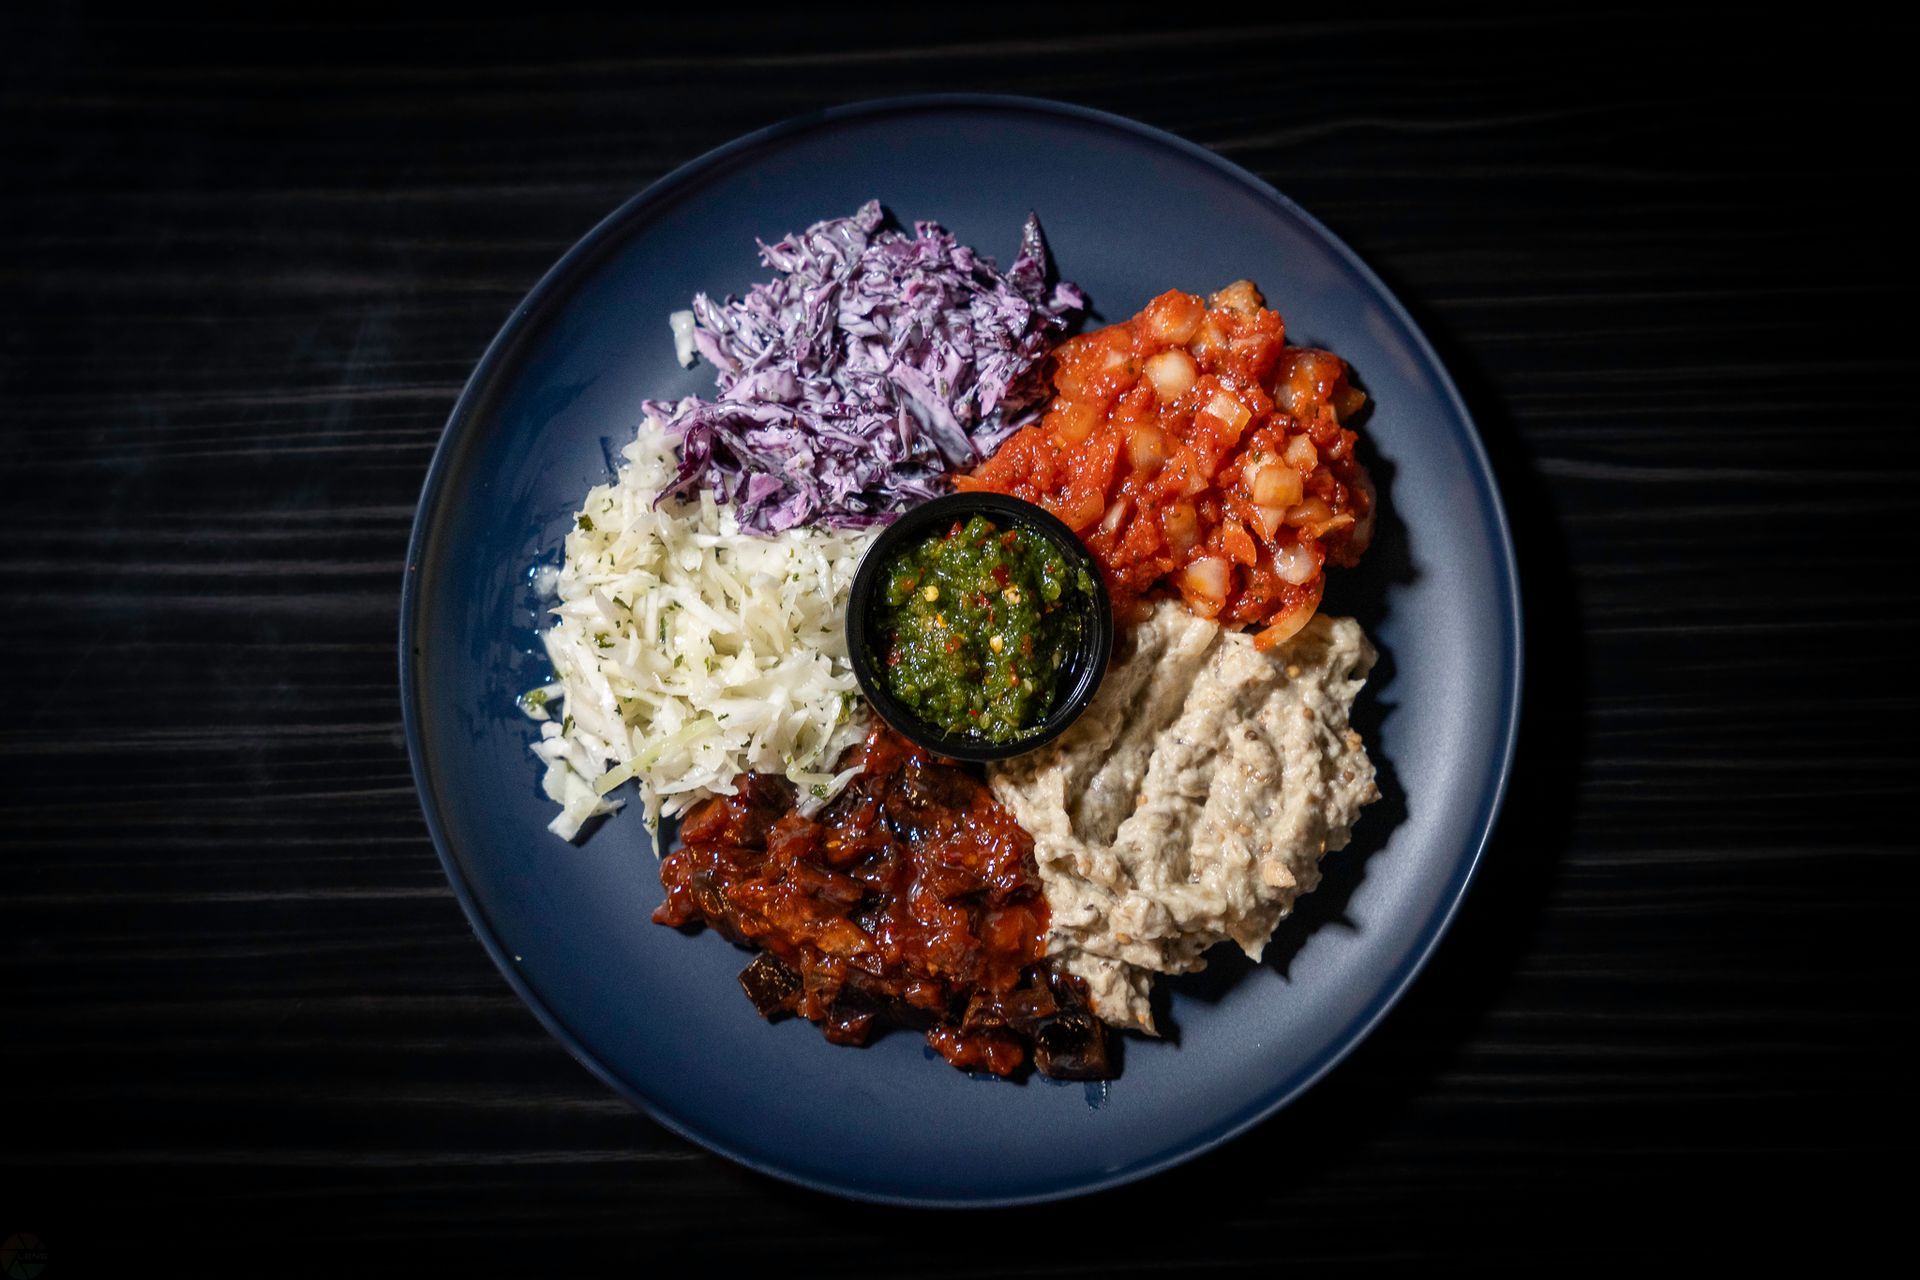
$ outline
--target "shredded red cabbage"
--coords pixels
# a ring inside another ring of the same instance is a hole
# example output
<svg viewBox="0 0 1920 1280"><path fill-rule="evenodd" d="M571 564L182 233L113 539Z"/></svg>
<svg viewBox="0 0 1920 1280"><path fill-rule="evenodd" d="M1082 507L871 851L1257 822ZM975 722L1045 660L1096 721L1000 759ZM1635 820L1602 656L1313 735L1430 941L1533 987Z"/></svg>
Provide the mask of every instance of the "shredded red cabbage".
<svg viewBox="0 0 1920 1280"><path fill-rule="evenodd" d="M1019 255L1005 274L933 222L916 222L913 237L888 227L880 203L871 200L850 217L828 220L760 249L762 261L779 275L719 304L703 293L693 298L696 349L716 370L718 397L645 404L680 440L682 465L667 493L687 497L705 485L736 506L741 527L769 534L806 523L858 526L885 522L901 509L944 491L948 473L972 468L1006 436L1037 417L1047 397L1041 362L1085 306L1084 294L1069 282L1048 287L1049 257L1037 218L1028 216Z"/></svg>

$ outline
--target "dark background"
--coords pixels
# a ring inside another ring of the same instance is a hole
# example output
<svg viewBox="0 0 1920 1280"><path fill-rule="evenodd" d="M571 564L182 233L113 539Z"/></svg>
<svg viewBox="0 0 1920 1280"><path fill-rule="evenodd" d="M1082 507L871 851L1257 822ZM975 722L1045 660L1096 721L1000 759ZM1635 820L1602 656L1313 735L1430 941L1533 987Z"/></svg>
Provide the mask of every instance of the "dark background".
<svg viewBox="0 0 1920 1280"><path fill-rule="evenodd" d="M534 5L511 17L348 25L10 9L0 25L0 656L13 685L0 735L0 1234L35 1232L57 1277L158 1266L356 1274L402 1268L420 1250L507 1270L549 1269L574 1252L782 1270L1085 1275L1415 1261L1434 1268L1856 1256L1907 1210L1914 1068L1893 1047L1913 1031L1916 575L1912 215L1915 32L1816 9L1771 26L1756 17L1356 20L1335 9L1190 27L1164 11L1069 22L1042 8L742 11L702 6L592 21ZM1019 91L1111 108L1202 142L1277 184L1354 245L1414 309L1462 384L1500 473L1524 569L1530 670L1521 758L1498 837L1457 925L1400 1008L1329 1080L1249 1137L1152 1182L1061 1206L988 1215L916 1213L835 1202L740 1170L665 1133L581 1070L513 997L466 926L431 849L411 785L396 696L397 601L413 504L445 416L484 345L547 265L606 212L663 172L749 129L844 100L940 89Z"/></svg>

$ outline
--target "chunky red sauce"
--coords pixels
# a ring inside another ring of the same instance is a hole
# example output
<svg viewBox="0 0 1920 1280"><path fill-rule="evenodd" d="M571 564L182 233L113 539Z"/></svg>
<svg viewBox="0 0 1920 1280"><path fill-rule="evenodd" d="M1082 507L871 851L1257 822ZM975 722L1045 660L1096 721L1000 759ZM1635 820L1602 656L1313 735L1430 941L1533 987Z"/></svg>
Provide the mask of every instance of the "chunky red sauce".
<svg viewBox="0 0 1920 1280"><path fill-rule="evenodd" d="M929 1043L953 1066L1008 1076L1032 1055L1041 1072L1062 1077L1099 1078L1108 1074L1104 1033L1076 980L1054 973L1044 958L1049 915L1033 860L1031 838L972 773L935 757L881 725L837 767L865 766L844 792L812 818L797 813L795 788L778 776L744 774L734 796L713 798L692 809L680 828L683 845L663 858L661 876L668 895L653 919L676 927L703 922L738 943L764 951L741 975L742 985L764 1016L793 1012L820 1024L830 1042L862 1045L879 1026L892 1022L924 1028Z"/></svg>
<svg viewBox="0 0 1920 1280"><path fill-rule="evenodd" d="M1101 565L1117 612L1158 589L1171 588L1195 611L1230 625L1259 627L1262 647L1278 644L1311 618L1322 596L1326 564L1354 565L1371 537L1374 491L1355 454L1356 434L1342 425L1366 400L1350 383L1346 363L1328 351L1286 346L1284 323L1244 280L1206 300L1170 290L1127 321L1071 339L1055 350L1055 396L1044 419L1014 434L970 476L955 478L956 488L1008 493L1044 505L1077 532Z"/></svg>

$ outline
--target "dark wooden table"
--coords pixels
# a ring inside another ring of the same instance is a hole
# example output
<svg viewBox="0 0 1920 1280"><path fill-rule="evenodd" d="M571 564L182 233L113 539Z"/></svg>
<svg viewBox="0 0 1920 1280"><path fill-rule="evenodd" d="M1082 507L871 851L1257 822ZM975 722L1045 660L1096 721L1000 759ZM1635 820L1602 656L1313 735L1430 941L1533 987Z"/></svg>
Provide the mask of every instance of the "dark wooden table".
<svg viewBox="0 0 1920 1280"><path fill-rule="evenodd" d="M920 10L878 27L851 11L801 4L770 18L686 6L677 17L570 22L537 5L510 20L199 26L169 14L123 23L61 10L0 18L0 574L10 713L0 731L0 1056L5 1084L0 1234L34 1233L58 1277L156 1266L341 1275L404 1269L422 1252L541 1275L574 1253L814 1270L1091 1276L1396 1261L1474 1267L1855 1254L1897 1221L1912 1179L1877 1168L1913 1136L1913 1068L1889 1047L1913 1027L1915 540L1920 461L1911 316L1912 31L1807 13L1788 26L1616 16L1601 20L1312 21L1199 29L1150 14L1086 33L1029 5L962 22ZM444 419L469 369L519 296L595 220L660 173L744 131L824 104L940 88L1041 93L1124 112L1198 140L1272 180L1346 236L1418 312L1466 391L1498 465L1524 564L1530 671L1521 764L1485 871L1434 964L1372 1040L1308 1097L1231 1147L1148 1183L1063 1207L958 1217L843 1204L746 1173L665 1133L578 1068L505 987L451 897L419 816L396 707L396 606L413 503Z"/></svg>

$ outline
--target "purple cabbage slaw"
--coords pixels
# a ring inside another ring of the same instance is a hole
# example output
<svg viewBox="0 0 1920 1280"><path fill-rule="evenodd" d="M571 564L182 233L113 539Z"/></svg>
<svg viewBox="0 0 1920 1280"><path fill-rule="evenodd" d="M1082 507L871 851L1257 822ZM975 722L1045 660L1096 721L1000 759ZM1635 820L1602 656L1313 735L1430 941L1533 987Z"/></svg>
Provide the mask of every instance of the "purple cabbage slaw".
<svg viewBox="0 0 1920 1280"><path fill-rule="evenodd" d="M871 200L850 217L827 220L760 250L764 264L780 273L736 299L693 298L696 349L716 369L717 398L645 402L644 411L661 419L680 442L682 464L664 496L689 497L705 485L734 506L742 528L769 535L809 522L856 527L884 522L906 507L945 492L947 474L972 468L1014 431L1038 417L1047 398L1044 358L1086 306L1082 291L1065 281L1048 288L1049 256L1036 216L1028 215L1018 256L1005 274L933 222L915 222L913 236L883 226L880 202Z"/></svg>

